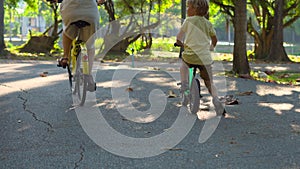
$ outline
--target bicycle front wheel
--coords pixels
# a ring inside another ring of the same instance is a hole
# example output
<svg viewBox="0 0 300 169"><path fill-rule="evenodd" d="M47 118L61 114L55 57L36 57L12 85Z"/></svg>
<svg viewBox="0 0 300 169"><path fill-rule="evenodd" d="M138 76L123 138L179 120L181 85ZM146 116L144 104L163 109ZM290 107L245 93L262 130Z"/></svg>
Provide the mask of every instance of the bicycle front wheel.
<svg viewBox="0 0 300 169"><path fill-rule="evenodd" d="M84 105L86 98L87 86L88 76L83 74L80 64L81 65L80 57L78 57L77 62L75 78L75 84L73 94L76 95L80 106Z"/></svg>

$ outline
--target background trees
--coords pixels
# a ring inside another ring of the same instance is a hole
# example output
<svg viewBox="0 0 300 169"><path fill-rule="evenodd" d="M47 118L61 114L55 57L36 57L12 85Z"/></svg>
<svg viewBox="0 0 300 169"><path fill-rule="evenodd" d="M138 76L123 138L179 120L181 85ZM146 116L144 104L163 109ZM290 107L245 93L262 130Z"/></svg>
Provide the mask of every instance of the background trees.
<svg viewBox="0 0 300 169"><path fill-rule="evenodd" d="M235 36L244 37L239 29L241 24L235 24L235 22L244 21L239 19L247 10L247 28L248 34L247 42L252 41L255 43L254 50L256 60L257 59L288 60L283 47L283 41L290 37L294 43L297 39L290 33L293 30L300 35L300 21L298 20L300 13L299 0L283 0L282 7L282 14L278 15L277 11L279 0L247 0L247 8L244 12L239 10L235 7L240 4L235 0L210 0L211 4L210 13L210 19L218 31L218 36L221 41L227 40L230 41L233 34L228 30L232 27L228 25L233 25ZM100 22L103 26L110 21L115 21L110 28L112 31L107 36L107 40L111 36L121 37L122 41L113 47L112 50L118 50L125 51L129 44L135 42L136 39L142 40L141 49L151 47L152 43L152 34L142 33L137 33L141 30L154 27L158 24L168 21L161 18L161 14L169 13L171 17L181 18L181 4L185 0L107 0L107 3L99 9L100 15ZM27 4L30 8L25 10L25 15L40 15L47 18L48 28L45 32L40 32L40 36L44 37L46 36L53 37L53 42L57 39L61 30L59 24L59 17L58 6L52 5L43 0L26 0ZM3 16L10 17L6 15L15 10L20 0L0 0L0 24L3 24ZM8 29L9 20L6 18L4 26L0 25L0 52L5 47L3 34L7 33ZM234 55L237 56L245 55L244 42L236 42L234 48ZM131 18L133 23L119 23L118 19L130 15L142 17L142 22L135 22L137 18ZM239 57L234 57L234 66L242 62ZM124 33L120 34L121 29L126 30L128 36L122 40ZM283 31L283 40L278 40L281 39L281 30L289 26L288 31ZM282 20L282 26L277 27L275 32L275 24L280 23L277 19ZM165 27L161 29L171 29L166 27L170 25L164 23ZM278 43L282 50L278 52ZM235 41L243 40L240 38L236 38ZM50 45L51 47L48 51L52 49L54 45ZM240 65L237 67L245 67ZM277 46L273 48L270 46ZM225 32L228 32L227 36Z"/></svg>
<svg viewBox="0 0 300 169"><path fill-rule="evenodd" d="M5 48L4 37L4 0L0 0L0 54L2 54Z"/></svg>
<svg viewBox="0 0 300 169"><path fill-rule="evenodd" d="M32 8L33 10L37 10L37 12L40 16L43 10L50 11L46 9L49 8L51 9L52 17L53 24L48 28L42 34L38 35L34 35L34 36L30 34L30 38L26 44L21 48L20 47L20 52L37 53L50 53L51 50L54 49L55 42L57 41L62 30L59 30L59 24L62 20L59 20L59 13L58 8L59 10L59 5L56 3L50 3L45 0L41 1L37 0L31 0L34 2L30 2L38 5Z"/></svg>
<svg viewBox="0 0 300 169"><path fill-rule="evenodd" d="M275 29L274 25L279 24L282 22L282 26L277 27L276 30L280 32L285 28L289 26L295 22L300 16L300 0L285 0L281 1L269 0L262 1L258 0L250 0L249 4L252 8L253 15L249 17L248 22L248 33L254 38L255 46L255 57L258 59L266 59L270 55L270 51L272 43L276 43L278 39L273 39L273 36ZM288 60L287 56L281 47L280 54L272 56L272 59L285 61ZM278 10L275 10L276 3Z"/></svg>
<svg viewBox="0 0 300 169"><path fill-rule="evenodd" d="M149 33L143 33L143 29L145 31L154 28L159 25L160 21L160 14L162 6L162 0L123 0L114 2L111 0L107 0L105 4L105 9L107 12L110 24L106 34L104 38L104 48L110 48L103 50L114 53L118 52L124 53L130 44L134 42L141 37L142 40L142 49L150 48L152 44L152 35ZM127 17L128 21L125 25L123 22L122 28L120 21L116 18L122 18L123 16L125 21Z"/></svg>
<svg viewBox="0 0 300 169"><path fill-rule="evenodd" d="M294 23L300 16L300 0L289 0L291 1L284 0L281 7L283 11L281 16L275 20L275 14L279 14L277 13L281 11L274 10L279 1L271 0L263 0L265 1L257 0L247 0L249 12L247 22L247 30L249 34L253 37L255 45L254 51L256 59L265 59L269 56L272 42L273 40L274 29L274 25L278 23L278 19L283 22L283 27L279 27L282 29L287 27ZM219 6L222 12L231 17L232 22L234 17L233 12L235 8L231 0L211 0L211 2ZM288 60L287 55L283 54L285 53L281 51L280 55L272 56L274 60ZM276 31L282 31L278 30Z"/></svg>

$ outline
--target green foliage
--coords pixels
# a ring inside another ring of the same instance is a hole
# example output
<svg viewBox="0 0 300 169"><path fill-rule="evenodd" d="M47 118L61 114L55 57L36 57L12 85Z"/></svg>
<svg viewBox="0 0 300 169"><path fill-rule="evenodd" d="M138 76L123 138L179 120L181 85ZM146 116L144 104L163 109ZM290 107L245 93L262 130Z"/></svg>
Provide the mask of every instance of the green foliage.
<svg viewBox="0 0 300 169"><path fill-rule="evenodd" d="M153 42L152 48L153 50L164 51L175 52L179 52L180 50L180 48L178 47L174 47L174 42L176 42L175 37L171 37L173 38L155 38Z"/></svg>
<svg viewBox="0 0 300 169"><path fill-rule="evenodd" d="M292 85L300 84L298 81L297 83L298 79L299 81L300 73L292 72L275 72L275 73L268 76L268 78L270 81L274 81L281 84L294 84Z"/></svg>
<svg viewBox="0 0 300 169"><path fill-rule="evenodd" d="M255 71L251 71L250 75L256 80L267 82L272 82L280 84L298 85L300 85L299 81L300 73L298 72L289 72L285 71L275 72L265 71L267 72ZM264 76L260 75L263 74Z"/></svg>
<svg viewBox="0 0 300 169"><path fill-rule="evenodd" d="M300 20L298 19L292 26L294 29L296 33L296 34L300 36Z"/></svg>

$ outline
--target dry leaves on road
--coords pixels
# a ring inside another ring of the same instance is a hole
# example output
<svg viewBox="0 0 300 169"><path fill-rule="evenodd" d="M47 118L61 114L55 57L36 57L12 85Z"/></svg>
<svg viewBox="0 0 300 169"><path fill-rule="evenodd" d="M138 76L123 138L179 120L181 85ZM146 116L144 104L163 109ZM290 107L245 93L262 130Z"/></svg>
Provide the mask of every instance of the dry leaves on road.
<svg viewBox="0 0 300 169"><path fill-rule="evenodd" d="M236 94L239 96L248 96L254 93L251 91L247 91L245 92L240 92Z"/></svg>
<svg viewBox="0 0 300 169"><path fill-rule="evenodd" d="M173 90L169 90L168 93L168 98L176 98L177 96Z"/></svg>

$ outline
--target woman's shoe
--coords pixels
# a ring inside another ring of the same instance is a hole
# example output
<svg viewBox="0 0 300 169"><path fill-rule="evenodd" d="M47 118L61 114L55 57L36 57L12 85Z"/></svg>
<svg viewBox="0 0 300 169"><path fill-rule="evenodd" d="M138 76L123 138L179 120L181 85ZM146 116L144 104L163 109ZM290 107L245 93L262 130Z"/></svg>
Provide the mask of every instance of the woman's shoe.
<svg viewBox="0 0 300 169"><path fill-rule="evenodd" d="M59 67L63 67L65 69L68 64L68 58L62 58L57 60L58 62L57 66Z"/></svg>
<svg viewBox="0 0 300 169"><path fill-rule="evenodd" d="M97 89L96 84L94 81L92 76L90 74L88 77L87 89L89 92L93 92L96 91L96 87Z"/></svg>

